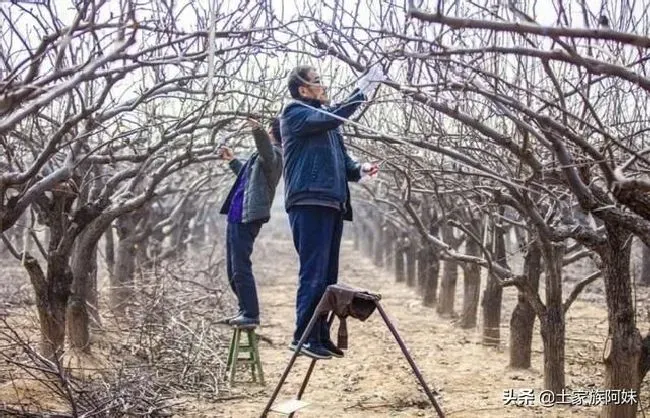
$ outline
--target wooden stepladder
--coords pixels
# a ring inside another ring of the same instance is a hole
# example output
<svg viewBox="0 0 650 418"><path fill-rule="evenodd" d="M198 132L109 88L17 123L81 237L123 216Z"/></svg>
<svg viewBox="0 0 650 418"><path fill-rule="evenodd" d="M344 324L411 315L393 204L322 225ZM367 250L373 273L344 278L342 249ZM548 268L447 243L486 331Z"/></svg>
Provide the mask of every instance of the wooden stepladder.
<svg viewBox="0 0 650 418"><path fill-rule="evenodd" d="M227 365L227 374L229 374L229 381L231 385L235 382L236 371L238 364L245 364L250 366L253 383L259 381L260 385L265 385L263 371L260 358L258 346L258 336L255 331L255 327L244 327L232 326L233 330L228 356ZM247 344L242 344L241 337L245 333L247 337ZM247 357L240 358L240 353L248 353Z"/></svg>
<svg viewBox="0 0 650 418"><path fill-rule="evenodd" d="M329 313L328 322L331 326L335 313L340 318L351 316L363 321L369 317L375 309L379 312L386 325L395 338L403 354L440 418L444 418L444 414L437 402L397 331L379 302L381 298L380 294L375 294L341 284L328 286L315 311L278 383L261 416L262 418L266 418L271 411L287 415L292 418L296 412L309 404L301 399L315 366L316 360L312 359L296 398L282 403L276 406L273 405L300 352L302 347L320 315Z"/></svg>

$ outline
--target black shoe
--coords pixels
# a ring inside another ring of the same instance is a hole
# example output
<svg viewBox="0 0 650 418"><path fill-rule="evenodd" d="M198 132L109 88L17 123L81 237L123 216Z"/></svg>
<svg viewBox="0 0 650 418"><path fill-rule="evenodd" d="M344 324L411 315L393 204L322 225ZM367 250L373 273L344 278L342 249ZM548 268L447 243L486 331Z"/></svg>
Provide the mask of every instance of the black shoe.
<svg viewBox="0 0 650 418"><path fill-rule="evenodd" d="M329 351L325 349L322 345L315 343L304 343L301 348L300 353L314 359L321 359L319 360L331 359L332 356ZM298 344L298 341L294 341L289 346L290 350L295 351Z"/></svg>
<svg viewBox="0 0 650 418"><path fill-rule="evenodd" d="M254 328L259 325L259 318L253 318L247 317L242 314L229 321L229 325L241 328Z"/></svg>
<svg viewBox="0 0 650 418"><path fill-rule="evenodd" d="M240 310L238 313L229 317L224 318L217 320L217 324L224 324L229 325L232 320L243 314L242 310L241 312Z"/></svg>
<svg viewBox="0 0 650 418"><path fill-rule="evenodd" d="M328 339L322 344L323 348L330 352L333 357L342 358L344 357L344 352L335 345L332 341Z"/></svg>

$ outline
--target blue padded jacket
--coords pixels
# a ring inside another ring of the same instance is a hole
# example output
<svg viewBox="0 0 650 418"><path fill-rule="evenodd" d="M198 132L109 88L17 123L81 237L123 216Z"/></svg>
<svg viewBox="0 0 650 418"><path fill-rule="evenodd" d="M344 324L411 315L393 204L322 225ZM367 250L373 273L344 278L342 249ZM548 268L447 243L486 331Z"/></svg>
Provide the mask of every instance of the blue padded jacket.
<svg viewBox="0 0 650 418"><path fill-rule="evenodd" d="M343 102L330 107L323 107L317 100L293 100L286 105L281 116L281 133L283 140L285 195L285 207L288 212L292 206L302 204L313 204L339 208L344 211L344 220L352 220L352 211L347 181L358 181L360 177L360 164L349 156L343 142L341 126L344 122L330 114L346 119L351 116L364 101L365 97L359 90L355 90L351 96Z"/></svg>

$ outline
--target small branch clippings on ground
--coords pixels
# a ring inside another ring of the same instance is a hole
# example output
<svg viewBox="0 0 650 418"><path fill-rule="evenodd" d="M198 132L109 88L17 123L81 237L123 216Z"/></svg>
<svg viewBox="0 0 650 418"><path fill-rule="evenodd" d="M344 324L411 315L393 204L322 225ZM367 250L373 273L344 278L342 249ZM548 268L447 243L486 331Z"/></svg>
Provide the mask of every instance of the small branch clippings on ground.
<svg viewBox="0 0 650 418"><path fill-rule="evenodd" d="M164 264L154 271L143 272L138 288L133 290L127 315L104 321L104 336L109 341L102 341L102 347L107 350L108 364L98 367L72 366L72 362L65 360L73 353L67 353L53 361L42 357L14 324L0 316L0 359L11 372L10 380L14 385L13 397L18 401L0 403L0 416L23 416L92 417L125 416L169 417L182 410L184 404L198 398L209 401L237 399L237 395L232 395L224 382L225 360L230 336L228 327L217 326L216 318L228 308L221 299L224 289L222 280L207 278L193 270L193 264L176 260ZM38 399L33 399L30 391L38 387ZM55 400L61 407L53 407L47 399ZM271 338L261 337L263 341L273 345ZM214 291L206 294L208 286Z"/></svg>

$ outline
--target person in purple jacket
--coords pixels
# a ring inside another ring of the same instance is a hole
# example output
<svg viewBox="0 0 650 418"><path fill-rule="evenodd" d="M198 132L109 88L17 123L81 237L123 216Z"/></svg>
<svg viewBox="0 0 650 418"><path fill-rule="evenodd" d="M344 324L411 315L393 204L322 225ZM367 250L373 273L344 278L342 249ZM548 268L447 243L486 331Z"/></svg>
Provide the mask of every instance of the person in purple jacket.
<svg viewBox="0 0 650 418"><path fill-rule="evenodd" d="M248 328L253 328L259 325L259 305L256 287L252 269L251 256L255 240L263 224L268 222L276 188L282 173L282 152L279 119L275 118L272 123L268 132L256 121L249 119L257 150L245 161L235 158L231 148L221 147L221 158L229 162L230 167L237 177L220 211L221 214L227 215L226 260L229 283L238 300L239 308L238 314L223 321L228 324Z"/></svg>

